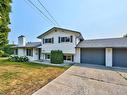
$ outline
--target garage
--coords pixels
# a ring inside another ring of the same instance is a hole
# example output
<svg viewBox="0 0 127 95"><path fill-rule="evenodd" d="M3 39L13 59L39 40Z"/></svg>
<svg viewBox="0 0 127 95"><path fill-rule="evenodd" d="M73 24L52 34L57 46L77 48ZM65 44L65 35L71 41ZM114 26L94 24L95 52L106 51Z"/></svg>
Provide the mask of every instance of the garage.
<svg viewBox="0 0 127 95"><path fill-rule="evenodd" d="M113 66L118 67L127 67L127 48L117 48L113 49Z"/></svg>
<svg viewBox="0 0 127 95"><path fill-rule="evenodd" d="M85 64L89 64L100 65L105 65L105 49L103 48L81 48L81 63Z"/></svg>

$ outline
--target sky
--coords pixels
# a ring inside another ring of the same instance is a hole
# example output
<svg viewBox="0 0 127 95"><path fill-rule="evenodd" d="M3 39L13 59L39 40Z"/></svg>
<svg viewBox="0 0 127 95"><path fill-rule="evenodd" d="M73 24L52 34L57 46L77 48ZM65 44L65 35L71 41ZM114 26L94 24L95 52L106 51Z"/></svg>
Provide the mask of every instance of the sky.
<svg viewBox="0 0 127 95"><path fill-rule="evenodd" d="M121 37L125 34L127 33L127 0L40 0L45 6L59 24L60 25L59 27L65 28L73 30L76 30L82 33L84 39L91 39L108 38L112 38ZM9 34L9 42L12 43L13 41L17 44L17 37L21 35L25 35L28 42L39 41L36 36L38 36L54 26L52 23L45 18L41 16L41 14L28 3L25 2L25 0L13 0L12 7L12 11L10 16L11 18L11 23L10 28L11 26L11 31ZM37 1L38 0L30 0L33 1L47 16L47 14Z"/></svg>

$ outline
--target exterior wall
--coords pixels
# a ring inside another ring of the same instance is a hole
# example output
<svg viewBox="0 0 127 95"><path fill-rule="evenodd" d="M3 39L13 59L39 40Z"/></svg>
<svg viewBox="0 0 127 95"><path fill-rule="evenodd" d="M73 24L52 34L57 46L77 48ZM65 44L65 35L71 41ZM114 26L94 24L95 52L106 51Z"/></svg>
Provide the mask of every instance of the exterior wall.
<svg viewBox="0 0 127 95"><path fill-rule="evenodd" d="M18 48L18 56L24 56L25 54L25 49L21 48Z"/></svg>
<svg viewBox="0 0 127 95"><path fill-rule="evenodd" d="M27 56L28 57L30 61L38 60L39 56L39 53L37 48L33 48L33 56ZM24 55L26 56L26 54Z"/></svg>
<svg viewBox="0 0 127 95"><path fill-rule="evenodd" d="M28 57L30 61L37 60L38 60L39 55L38 50L39 49L34 48L33 51L33 56L27 56ZM18 56L26 56L26 50L25 48L18 48Z"/></svg>
<svg viewBox="0 0 127 95"><path fill-rule="evenodd" d="M33 51L33 60L38 60L39 56L39 51L38 53L39 50L34 48Z"/></svg>
<svg viewBox="0 0 127 95"><path fill-rule="evenodd" d="M112 48L106 48L105 51L105 57L106 61L105 59L106 63L105 61L107 67L112 67L112 57L113 59L112 54Z"/></svg>
<svg viewBox="0 0 127 95"><path fill-rule="evenodd" d="M81 55L80 52L81 54L81 49L79 48L75 48L75 52L76 52L74 56L74 62L79 63L80 63L81 57L80 59Z"/></svg>
<svg viewBox="0 0 127 95"><path fill-rule="evenodd" d="M75 54L75 48L78 42L76 42L78 38L75 37L80 34L76 33L70 32L66 32L65 30L65 32L61 30L56 30L58 31L54 31L43 37L42 40L42 53L50 53L52 49L53 50L61 50L64 52L62 53L71 54ZM66 42L58 43L58 37L68 37L69 36L73 36L73 42L72 43L70 42ZM54 40L54 43L47 43L43 44L43 38L45 39L46 38L52 38L53 36Z"/></svg>

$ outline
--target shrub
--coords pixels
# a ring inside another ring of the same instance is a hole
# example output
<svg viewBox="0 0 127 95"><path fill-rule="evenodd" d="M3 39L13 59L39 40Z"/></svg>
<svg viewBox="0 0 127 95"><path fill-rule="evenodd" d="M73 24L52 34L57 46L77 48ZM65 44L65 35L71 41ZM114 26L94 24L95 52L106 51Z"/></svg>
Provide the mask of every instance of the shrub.
<svg viewBox="0 0 127 95"><path fill-rule="evenodd" d="M19 56L21 57L17 56L13 56L13 55L9 57L9 61L14 62L28 62L29 61L28 57L24 56Z"/></svg>
<svg viewBox="0 0 127 95"><path fill-rule="evenodd" d="M62 64L64 61L63 56L63 52L59 50L52 50L51 53L51 63L58 64Z"/></svg>
<svg viewBox="0 0 127 95"><path fill-rule="evenodd" d="M4 57L9 57L10 55L6 53L5 53L1 56Z"/></svg>
<svg viewBox="0 0 127 95"><path fill-rule="evenodd" d="M0 56L1 58L4 53L4 51L0 50Z"/></svg>

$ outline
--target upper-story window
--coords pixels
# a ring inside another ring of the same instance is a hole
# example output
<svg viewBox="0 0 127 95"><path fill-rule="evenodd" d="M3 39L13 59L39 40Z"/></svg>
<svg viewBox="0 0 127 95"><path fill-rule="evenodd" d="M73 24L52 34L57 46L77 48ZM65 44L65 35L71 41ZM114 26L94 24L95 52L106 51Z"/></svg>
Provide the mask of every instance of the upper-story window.
<svg viewBox="0 0 127 95"><path fill-rule="evenodd" d="M69 36L71 37L59 37L58 41L59 43L66 42L73 42L73 36Z"/></svg>
<svg viewBox="0 0 127 95"><path fill-rule="evenodd" d="M48 43L54 43L54 38L45 38L47 39L43 39L43 44Z"/></svg>
<svg viewBox="0 0 127 95"><path fill-rule="evenodd" d="M70 42L70 37L61 37L61 42Z"/></svg>

